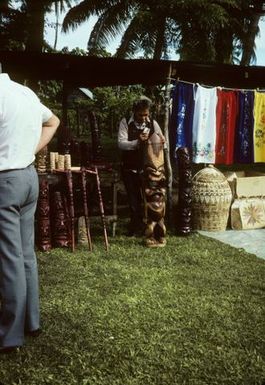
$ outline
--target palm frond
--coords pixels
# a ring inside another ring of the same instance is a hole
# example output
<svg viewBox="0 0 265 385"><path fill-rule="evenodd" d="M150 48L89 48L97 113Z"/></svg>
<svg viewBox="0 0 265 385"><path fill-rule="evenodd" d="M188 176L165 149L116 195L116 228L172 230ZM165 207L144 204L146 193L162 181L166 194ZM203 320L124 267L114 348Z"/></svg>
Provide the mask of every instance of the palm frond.
<svg viewBox="0 0 265 385"><path fill-rule="evenodd" d="M65 33L70 29L75 30L79 25L88 20L91 15L99 16L107 10L109 10L118 3L121 1L118 0L83 0L82 2L75 6L70 9L66 15L63 21L62 29Z"/></svg>
<svg viewBox="0 0 265 385"><path fill-rule="evenodd" d="M89 37L87 45L87 49L89 53L97 49L104 49L108 41L106 35L102 34L101 33L101 29L103 28L104 24L104 15L99 17L93 28Z"/></svg>
<svg viewBox="0 0 265 385"><path fill-rule="evenodd" d="M144 41L144 37L142 20L142 16L139 11L131 21L122 37L120 45L115 54L116 57L120 58L131 57L141 48ZM149 43L151 46L150 42Z"/></svg>
<svg viewBox="0 0 265 385"><path fill-rule="evenodd" d="M88 20L91 15L99 15L101 11L100 10L98 3L100 2L96 1L91 1L83 0L81 3L71 8L67 13L63 21L62 27L62 31L67 33L70 29L75 30L79 25Z"/></svg>
<svg viewBox="0 0 265 385"><path fill-rule="evenodd" d="M89 52L97 48L104 48L115 38L122 33L127 24L131 17L132 8L125 3L122 7L120 3L118 3L110 9L105 11L98 19L91 33L88 43L87 47Z"/></svg>

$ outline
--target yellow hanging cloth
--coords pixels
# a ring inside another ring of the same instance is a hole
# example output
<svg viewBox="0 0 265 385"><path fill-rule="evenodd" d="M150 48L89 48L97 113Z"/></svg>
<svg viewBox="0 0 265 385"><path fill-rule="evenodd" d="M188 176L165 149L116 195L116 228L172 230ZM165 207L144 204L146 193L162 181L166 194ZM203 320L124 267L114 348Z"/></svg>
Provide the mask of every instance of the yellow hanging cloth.
<svg viewBox="0 0 265 385"><path fill-rule="evenodd" d="M254 157L254 162L265 162L265 93L255 91L254 106L254 129L253 133Z"/></svg>

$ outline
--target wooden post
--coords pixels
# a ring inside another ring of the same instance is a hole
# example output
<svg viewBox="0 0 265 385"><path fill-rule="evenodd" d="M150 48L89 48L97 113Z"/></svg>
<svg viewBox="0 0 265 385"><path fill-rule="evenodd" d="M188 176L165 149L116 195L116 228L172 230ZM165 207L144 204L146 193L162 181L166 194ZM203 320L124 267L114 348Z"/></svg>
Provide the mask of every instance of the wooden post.
<svg viewBox="0 0 265 385"><path fill-rule="evenodd" d="M62 106L62 121L60 127L58 131L58 149L59 153L64 154L66 151L66 149L69 145L70 134L68 126L68 101L67 103L68 98L68 94L70 89L68 84L64 81L63 80L63 85Z"/></svg>
<svg viewBox="0 0 265 385"><path fill-rule="evenodd" d="M168 128L169 124L169 118L170 96L170 90L171 78L172 66L171 63L169 68L168 75L168 76L166 80L165 99L164 106L164 117L163 130L167 145L167 148L164 149L165 167L167 179L167 216L170 223L171 223L172 209L172 180L173 182L172 169L170 159L170 153L169 132Z"/></svg>
<svg viewBox="0 0 265 385"><path fill-rule="evenodd" d="M68 97L68 89L67 85L65 81L63 81L63 86L62 103L62 123L63 129L65 126L66 128L68 123L67 120L67 115L68 105L67 101Z"/></svg>

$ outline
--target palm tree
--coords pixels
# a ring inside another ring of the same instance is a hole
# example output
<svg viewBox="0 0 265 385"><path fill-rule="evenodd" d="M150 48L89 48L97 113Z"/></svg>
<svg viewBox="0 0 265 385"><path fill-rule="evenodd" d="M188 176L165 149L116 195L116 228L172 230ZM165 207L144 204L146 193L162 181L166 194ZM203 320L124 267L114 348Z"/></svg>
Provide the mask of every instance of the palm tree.
<svg viewBox="0 0 265 385"><path fill-rule="evenodd" d="M17 49L24 49L28 51L38 52L42 52L46 44L44 39L45 23L46 14L52 11L54 5L56 15L72 5L73 0L20 0L19 4L16 8L12 8L12 1L6 0L1 0L0 11L0 36L1 48L12 49L13 47Z"/></svg>
<svg viewBox="0 0 265 385"><path fill-rule="evenodd" d="M91 15L97 15L98 19L88 39L88 50L90 54L96 49L100 48L104 49L113 38L122 35L121 44L115 56L122 57L131 57L137 53L142 49L147 57L160 58L163 54L165 55L170 42L167 37L169 37L169 29L174 21L170 16L169 11L179 3L182 3L179 0L158 2L154 0L139 1L135 0L130 1L126 0L109 0L105 1L101 0L96 1L84 0L76 6L69 10L63 22L63 29L66 33L70 28L75 29L82 23L88 20Z"/></svg>
<svg viewBox="0 0 265 385"><path fill-rule="evenodd" d="M246 63L253 56L255 36L258 32L257 26L258 18L253 18L248 11L256 0L192 0L188 1L174 0L159 1L155 0L82 0L79 4L69 10L63 22L63 29L66 33L70 28L75 29L82 23L88 20L91 15L96 15L98 19L88 39L88 50L91 55L99 49L104 49L110 42L114 38L121 35L121 43L116 53L117 57L132 57L141 52L145 57L162 58L167 58L168 49L172 47L178 52L181 60L216 62L222 62L231 63L235 61L235 55L239 55L246 50L252 54L247 56ZM237 52L238 46L241 52Z"/></svg>
<svg viewBox="0 0 265 385"><path fill-rule="evenodd" d="M55 8L55 13L57 17L64 9L71 6L71 0L23 0L22 11L25 13L28 24L28 37L26 45L26 50L31 51L38 52L42 52L45 45L44 39L45 23L45 18L46 14L52 11L53 4ZM56 25L57 30L59 25Z"/></svg>
<svg viewBox="0 0 265 385"><path fill-rule="evenodd" d="M17 9L12 8L12 1L6 0L2 0L0 7L0 46L2 50L8 49L9 50L24 50L23 46L25 39L24 27L24 23L23 18L21 12Z"/></svg>
<svg viewBox="0 0 265 385"><path fill-rule="evenodd" d="M258 26L259 17L251 10L252 1L244 1L228 0L223 2L213 1L201 1L199 6L192 12L183 11L183 17L180 25L181 33L181 38L178 50L181 60L190 60L200 62L239 63L241 56L245 58L242 64L248 65L255 56L254 50L255 48L255 38L259 31Z"/></svg>
<svg viewBox="0 0 265 385"><path fill-rule="evenodd" d="M265 1L259 1L255 0L248 6L248 13L249 17L245 22L243 35L241 38L242 56L240 64L243 65L249 65L252 59L256 60L255 51L255 39L259 32L259 23L260 19L265 13Z"/></svg>
<svg viewBox="0 0 265 385"><path fill-rule="evenodd" d="M53 48L54 48L55 51L56 49L58 39L59 27L59 18L60 14L66 10L66 9L71 7L71 0L59 0L54 2L54 9L56 18L55 35L55 39Z"/></svg>

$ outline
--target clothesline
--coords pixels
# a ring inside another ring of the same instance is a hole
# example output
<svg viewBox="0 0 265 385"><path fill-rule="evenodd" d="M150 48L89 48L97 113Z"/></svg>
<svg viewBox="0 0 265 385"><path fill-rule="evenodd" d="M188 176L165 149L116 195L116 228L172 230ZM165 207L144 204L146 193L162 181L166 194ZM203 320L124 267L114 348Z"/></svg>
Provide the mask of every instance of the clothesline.
<svg viewBox="0 0 265 385"><path fill-rule="evenodd" d="M216 86L201 84L200 83L196 82L196 83L180 79L180 78L170 78L168 79L172 80L176 82L179 82L192 85L199 85L199 84L203 87L208 88L216 88L225 90L230 91L250 91L265 92L265 89L257 88L253 89L249 89L243 88L245 89L237 88L233 88L220 86Z"/></svg>
<svg viewBox="0 0 265 385"><path fill-rule="evenodd" d="M173 128L171 129L172 139L175 143L175 148L186 147L190 149L194 163L212 163L221 164L265 162L265 130L264 123L265 101L265 92L254 92L254 90L246 90L244 92L234 89L234 92L226 92L226 88L216 87L204 87L200 84L178 79L174 87L174 91L172 94L172 112L171 123Z"/></svg>

